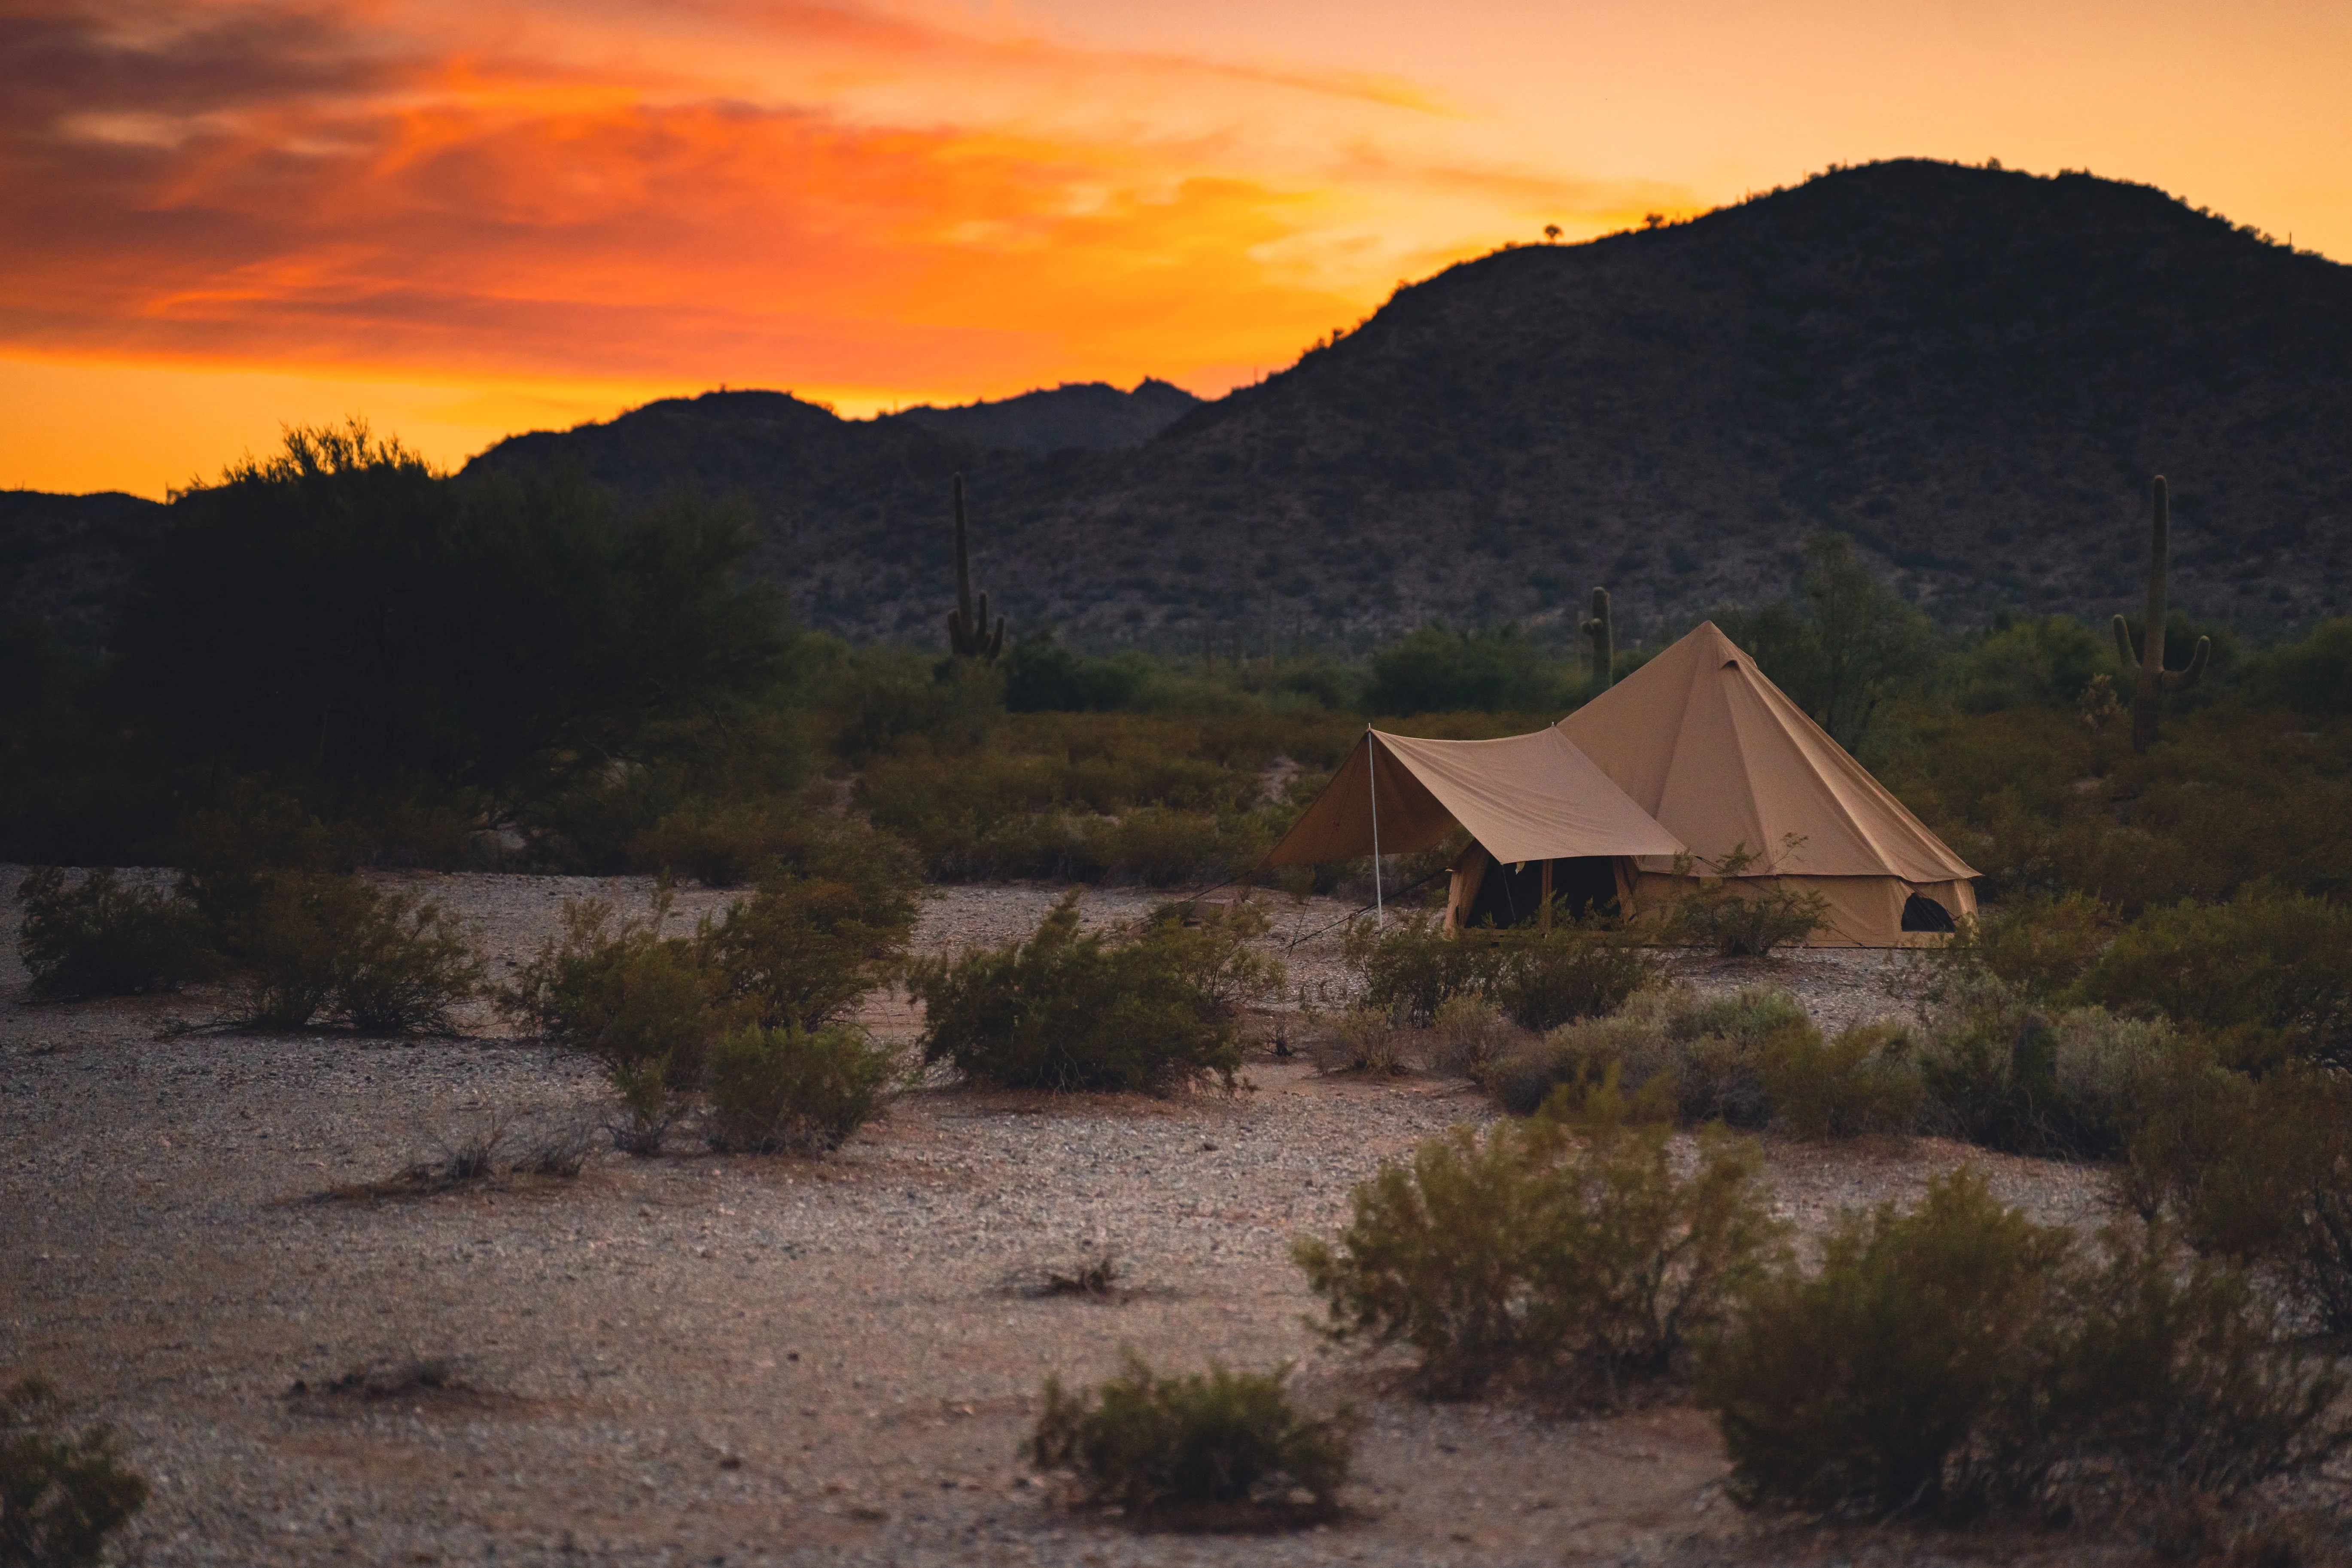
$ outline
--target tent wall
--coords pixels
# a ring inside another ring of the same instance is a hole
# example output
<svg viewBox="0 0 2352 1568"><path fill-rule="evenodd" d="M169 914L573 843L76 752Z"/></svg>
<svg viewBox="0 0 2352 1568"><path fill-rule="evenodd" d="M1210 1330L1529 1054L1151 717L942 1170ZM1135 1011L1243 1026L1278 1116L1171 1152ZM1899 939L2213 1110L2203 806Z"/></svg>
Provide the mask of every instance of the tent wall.
<svg viewBox="0 0 2352 1568"><path fill-rule="evenodd" d="M1903 931L1904 904L1915 891L1936 900L1956 920L1976 914L1977 903L1972 883L1965 879L1914 884L1894 877L1791 877L1733 879L1727 884L1735 896L1747 896L1777 888L1822 897L1827 905L1826 925L1809 940L1809 946L1884 948L1933 945L1948 940L1938 934ZM1660 920L1693 889L1694 879L1648 871L1639 873L1629 905L1636 919Z"/></svg>

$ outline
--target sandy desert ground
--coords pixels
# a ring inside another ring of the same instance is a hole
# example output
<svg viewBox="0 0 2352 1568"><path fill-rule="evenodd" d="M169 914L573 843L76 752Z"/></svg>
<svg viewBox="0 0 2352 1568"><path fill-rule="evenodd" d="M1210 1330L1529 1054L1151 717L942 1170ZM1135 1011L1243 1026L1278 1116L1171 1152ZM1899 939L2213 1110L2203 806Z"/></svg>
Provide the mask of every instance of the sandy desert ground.
<svg viewBox="0 0 2352 1568"><path fill-rule="evenodd" d="M1433 1078L1364 1083L1257 1053L1237 1095L1048 1100L924 1088L827 1161L715 1157L686 1144L655 1161L601 1152L580 1179L371 1202L330 1199L506 1120L513 1135L598 1116L604 1096L588 1064L502 1035L485 1011L458 1037L408 1040L220 1033L204 994L58 1006L23 1002L11 869L0 882L0 1371L37 1367L121 1432L154 1492L125 1545L140 1563L1448 1563L2083 1561L2089 1542L1828 1531L1744 1516L1723 1499L1724 1459L1707 1420L1683 1406L1567 1420L1510 1404L1430 1405L1399 1393L1393 1370L1323 1348L1289 1244L1338 1227L1351 1184L1448 1124L1489 1114L1480 1098ZM1291 1363L1307 1402L1355 1401L1366 1414L1349 1521L1271 1538L1144 1534L1058 1508L1018 1455L1045 1377L1087 1383L1113 1372L1125 1346L1170 1369ZM2106 1199L2099 1173L1923 1142L1858 1148L1769 1144L1778 1202L1810 1226L1845 1205L1914 1192L1938 1169L1979 1160L2004 1197L2070 1224L2095 1221ZM501 970L551 931L564 900L593 892L642 905L646 880L446 875L414 879L473 921ZM1814 954L1759 964L1686 963L1696 984L1786 984L1832 1023L1892 1007L1877 955ZM928 904L919 945L930 951L1027 931L1056 889L950 888ZM1032 1294L1028 1284L1104 1247L1122 1258L1129 1290L1111 1302ZM1295 980L1337 977L1335 936L1291 952ZM1328 922L1342 906L1283 904L1273 942ZM911 1044L917 1021L900 1000L877 998L867 1022ZM1104 889L1087 898L1090 920L1139 913L1148 896ZM390 1390L419 1361L446 1368L446 1386ZM333 1386L372 1366L376 1393Z"/></svg>

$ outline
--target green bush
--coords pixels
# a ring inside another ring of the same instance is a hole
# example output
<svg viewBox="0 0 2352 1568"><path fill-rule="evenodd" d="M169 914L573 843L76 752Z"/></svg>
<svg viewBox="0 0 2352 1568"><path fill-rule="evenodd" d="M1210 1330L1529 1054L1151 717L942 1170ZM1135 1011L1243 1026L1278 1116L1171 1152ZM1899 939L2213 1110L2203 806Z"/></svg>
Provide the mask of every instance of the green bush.
<svg viewBox="0 0 2352 1568"><path fill-rule="evenodd" d="M629 1119L615 1131L616 1141L632 1152L655 1153L701 1079L705 1055L723 1023L708 993L703 955L692 938L662 935L672 905L665 889L648 918L615 921L614 906L594 899L566 903L562 934L549 938L499 1000L500 1010L543 1039L594 1056L607 1069Z"/></svg>
<svg viewBox="0 0 2352 1568"><path fill-rule="evenodd" d="M1417 1027L1429 1026L1444 1004L1455 995L1485 993L1495 967L1496 948L1476 935L1458 936L1446 931L1442 913L1424 910L1398 913L1383 922L1367 919L1352 921L1343 937L1343 964L1359 981L1363 1004L1390 1012L1400 1023Z"/></svg>
<svg viewBox="0 0 2352 1568"><path fill-rule="evenodd" d="M1560 922L1550 932L1516 928L1496 939L1495 968L1485 990L1507 1018L1523 1028L1540 1033L1572 1021L1614 1012L1634 993L1656 983L1658 971L1654 959L1625 932L1601 923ZM1476 942L1476 932L1456 940Z"/></svg>
<svg viewBox="0 0 2352 1568"><path fill-rule="evenodd" d="M381 892L348 877L296 876L274 880L231 932L235 949L240 955L240 999L233 1014L241 1024L257 1028L299 1028L324 1012L359 1029L376 1032L418 1032L446 1029L451 1006L477 993L484 973L483 962L467 943L458 919L434 900Z"/></svg>
<svg viewBox="0 0 2352 1568"><path fill-rule="evenodd" d="M2079 1518L2102 1502L2111 1514L2155 1492L2227 1500L2275 1477L2311 1470L2342 1449L2352 1435L2335 1407L2347 1384L2334 1359L2282 1340L2275 1310L2242 1270L2184 1256L2169 1228L2123 1221L2103 1231L2095 1256L2076 1251L2057 1275L2047 1321L2031 1341L2031 1356L1994 1412L1985 1472L1992 1500L2026 1503L2044 1512Z"/></svg>
<svg viewBox="0 0 2352 1568"><path fill-rule="evenodd" d="M2130 1012L2157 1012L2183 1026L2270 1032L2287 1053L2352 1068L2352 907L2257 884L2221 904L2180 903L2149 910L2124 930L2082 979L2079 989L2085 999Z"/></svg>
<svg viewBox="0 0 2352 1568"><path fill-rule="evenodd" d="M78 883L68 883L62 868L41 866L28 869L16 892L25 910L17 950L31 975L30 994L41 998L135 994L171 989L212 973L216 960L204 917L192 904L155 889L122 884L111 869L92 870Z"/></svg>
<svg viewBox="0 0 2352 1568"><path fill-rule="evenodd" d="M1926 1095L1921 1121L1930 1131L2004 1151L2064 1158L2105 1158L2120 1152L2147 1113L2147 1095L2175 1042L2174 1031L2165 1021L2122 1017L2097 1007L2036 1008L2001 982L1980 974L1941 987L1925 1006L1918 1058Z"/></svg>
<svg viewBox="0 0 2352 1568"><path fill-rule="evenodd" d="M2334 1371L2276 1342L2272 1321L2238 1273L2184 1262L2164 1231L2118 1226L2089 1258L2066 1231L2039 1226L1991 1199L1980 1177L1963 1172L1934 1181L1916 1209L1849 1213L1827 1239L1818 1270L1785 1266L1760 1283L1730 1330L1709 1346L1699 1374L1698 1401L1717 1415L1733 1462L1733 1492L1742 1502L1871 1514L1969 1511L1994 1502L2072 1510L2163 1484L2226 1493L2326 1458L2345 1440L2327 1415L2343 1384Z"/></svg>
<svg viewBox="0 0 2352 1568"><path fill-rule="evenodd" d="M2252 1268L2270 1280L2296 1310L2331 1334L2352 1332L2352 1091L2336 1073L2295 1064L2257 1079L2219 1067L2207 1056L2186 1051L2170 1065L2127 1152L2126 1188L2143 1213L2169 1212L2197 1247Z"/></svg>
<svg viewBox="0 0 2352 1568"><path fill-rule="evenodd" d="M110 1432L100 1426L69 1436L64 1428L64 1405L51 1384L39 1377L26 1377L0 1393L0 1564L9 1568L93 1568L101 1561L105 1540L142 1509L150 1492L143 1479L122 1464L120 1445Z"/></svg>
<svg viewBox="0 0 2352 1568"><path fill-rule="evenodd" d="M752 898L731 901L719 921L702 922L695 939L719 997L730 1013L763 1026L816 1030L842 1017L903 959L917 922L919 868L904 843L851 821L825 825L805 836L793 866L771 861Z"/></svg>
<svg viewBox="0 0 2352 1568"><path fill-rule="evenodd" d="M709 1139L715 1148L761 1153L818 1153L837 1148L850 1134L879 1114L898 1068L892 1057L861 1030L838 1025L812 1032L789 1025L781 1027L740 1029L724 1036L709 1049L705 1070L709 1100Z"/></svg>
<svg viewBox="0 0 2352 1568"><path fill-rule="evenodd" d="M2111 907L2086 894L2074 890L2062 896L2027 895L1960 921L1958 932L1941 947L1918 950L1923 962L1946 970L1981 971L2030 997L2049 997L2065 991L2094 965L2114 938L2119 924Z"/></svg>
<svg viewBox="0 0 2352 1568"><path fill-rule="evenodd" d="M1492 1003L1481 996L1465 994L1451 998L1438 1009L1432 1028L1431 1067L1438 1071L1465 1078L1481 1086L1488 1082L1498 1064L1528 1043L1527 1035L1501 1016Z"/></svg>
<svg viewBox="0 0 2352 1568"><path fill-rule="evenodd" d="M1597 1087L1563 1090L1530 1122L1496 1124L1482 1137L1465 1128L1420 1146L1409 1166L1390 1166L1354 1191L1351 1220L1334 1245L1303 1240L1294 1251L1313 1290L1327 1300L1332 1337L1373 1347L1402 1343L1417 1355L1422 1384L1435 1394L1467 1394L1507 1374L1579 1398L1614 1398L1630 1384L1676 1377L1685 1369L1693 1343L1716 1329L1778 1241L1754 1149L1715 1129L1702 1139L1696 1168L1683 1174L1671 1149L1663 1096L1629 1106L1611 1077Z"/></svg>
<svg viewBox="0 0 2352 1568"><path fill-rule="evenodd" d="M1568 705L1571 679L1515 625L1487 631L1454 631L1433 624L1417 629L1372 656L1363 701L1369 712L1404 715L1470 710L1528 711L1556 710Z"/></svg>
<svg viewBox="0 0 2352 1568"><path fill-rule="evenodd" d="M1809 1023L1782 1026L1766 1038L1759 1064L1760 1078L1776 1121L1801 1138L1830 1139L1906 1132L1912 1128L1922 1100L1923 1088L1908 1031L1898 1026L1879 1023L1848 1029L1830 1039Z"/></svg>
<svg viewBox="0 0 2352 1568"><path fill-rule="evenodd" d="M1866 1215L1850 1213L1827 1239L1818 1271L1784 1268L1759 1285L1738 1321L1706 1356L1697 1385L1700 1404L1717 1414L1733 1465L1735 1494L1746 1502L1776 1501L1809 1508L1885 1512L1940 1507L1972 1492L1971 1447L2011 1387L2042 1317L2053 1274L2069 1247L2063 1234L2038 1226L1990 1198L1980 1178L1965 1172L1935 1182L1917 1208L1906 1215L1889 1204Z"/></svg>
<svg viewBox="0 0 2352 1568"><path fill-rule="evenodd" d="M1311 1037L1308 1055L1321 1072L1360 1072L1387 1077L1408 1072L1406 1033L1387 1011L1360 1005L1341 1012Z"/></svg>
<svg viewBox="0 0 2352 1568"><path fill-rule="evenodd" d="M1207 1375L1159 1376L1130 1352L1122 1374L1086 1394L1071 1395L1054 1379L1045 1384L1043 1413L1026 1447L1040 1468L1075 1470L1087 1504L1117 1505L1147 1521L1166 1516L1217 1523L1255 1510L1272 1515L1329 1516L1348 1476L1357 1420L1350 1407L1319 1419L1297 1410L1285 1391L1286 1373L1234 1373L1214 1366ZM1303 1489L1312 1500L1306 1510L1288 1508L1289 1493Z"/></svg>
<svg viewBox="0 0 2352 1568"><path fill-rule="evenodd" d="M773 797L726 801L698 797L684 802L665 815L637 843L632 858L653 870L689 876L709 888L734 888L754 879L770 863L790 859L803 847L810 830L806 814L792 803Z"/></svg>
<svg viewBox="0 0 2352 1568"><path fill-rule="evenodd" d="M2338 616L2318 623L2301 641L2277 647L2250 661L2244 683L2255 700L2278 703L2305 713L2340 715L2352 710L2352 621Z"/></svg>
<svg viewBox="0 0 2352 1568"><path fill-rule="evenodd" d="M1811 1026L1802 1007L1786 992L1751 986L1725 996L1704 997L1685 985L1636 994L1617 1015L1557 1027L1535 1047L1499 1064L1489 1083L1502 1106L1516 1114L1531 1113L1556 1087L1617 1073L1631 1090L1647 1090L1654 1082L1668 1084L1676 1113L1686 1125L1720 1121L1736 1127L1761 1128L1770 1121L1771 1104L1760 1074L1765 1043L1783 1028Z"/></svg>
<svg viewBox="0 0 2352 1568"><path fill-rule="evenodd" d="M1263 928L1264 917L1244 906L1231 917L1188 929L1175 910L1121 931L1081 934L1075 891L1061 900L1027 941L914 964L908 988L925 1008L924 1060L948 1062L968 1081L1008 1088L1164 1093L1214 1075L1231 1086L1240 1065L1234 1026L1239 1005L1278 984L1279 968L1254 952L1246 942Z"/></svg>
<svg viewBox="0 0 2352 1568"><path fill-rule="evenodd" d="M1078 655L1060 645L1051 630L1026 634L1015 640L1005 659L1004 702L1009 712L1114 710L1132 705L1151 678L1150 665L1142 656L1131 652L1108 659Z"/></svg>
<svg viewBox="0 0 2352 1568"><path fill-rule="evenodd" d="M1725 957L1763 956L1780 947L1801 944L1828 923L1829 907L1823 896L1782 884L1750 881L1742 879L1759 857L1741 845L1718 859L1717 877L1695 876L1688 854L1677 858L1677 872L1684 879L1685 889L1666 916L1663 930L1667 941L1709 948Z"/></svg>

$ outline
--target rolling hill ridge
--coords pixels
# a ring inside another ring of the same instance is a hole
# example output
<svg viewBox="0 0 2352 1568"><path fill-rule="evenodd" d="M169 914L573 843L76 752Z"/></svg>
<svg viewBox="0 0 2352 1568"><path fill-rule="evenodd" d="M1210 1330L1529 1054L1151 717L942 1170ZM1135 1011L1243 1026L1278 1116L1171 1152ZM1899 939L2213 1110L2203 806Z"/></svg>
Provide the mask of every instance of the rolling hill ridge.
<svg viewBox="0 0 2352 1568"><path fill-rule="evenodd" d="M1711 606L1788 592L1807 535L1843 531L1900 590L1948 626L1970 625L2003 608L2101 615L2137 601L2150 473L2173 486L2173 604L2260 636L2352 606L2352 268L2283 247L2146 186L1905 160L1836 171L1688 221L1577 244L1509 247L1401 289L1376 314L1263 383L1203 404L1167 384L1066 386L993 403L849 421L782 393L727 392L654 403L605 423L503 440L466 472L570 464L632 498L688 487L748 501L763 529L758 559L813 625L855 637L936 641L950 594L950 476L971 481L976 574L1019 632L1053 625L1084 645L1198 647L1202 638L1360 645L1433 618L1465 625L1516 619L1563 637L1594 584L1613 591L1623 638L1672 635ZM16 494L0 511L0 556L20 568L7 605L57 617L69 588L76 631L89 638L152 526L122 507Z"/></svg>

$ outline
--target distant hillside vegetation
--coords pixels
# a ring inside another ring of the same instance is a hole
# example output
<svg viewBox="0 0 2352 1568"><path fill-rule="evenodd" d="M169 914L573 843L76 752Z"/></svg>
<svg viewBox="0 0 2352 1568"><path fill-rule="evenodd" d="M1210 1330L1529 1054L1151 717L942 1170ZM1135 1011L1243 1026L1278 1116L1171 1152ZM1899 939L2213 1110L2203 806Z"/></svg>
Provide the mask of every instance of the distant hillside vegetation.
<svg viewBox="0 0 2352 1568"><path fill-rule="evenodd" d="M933 641L951 595L949 476L971 479L976 574L1019 630L1055 624L1081 643L1197 647L1202 637L1362 642L1437 617L1463 625L1517 619L1559 637L1596 583L1613 589L1622 639L1675 632L1712 605L1786 593L1805 537L1827 528L1853 535L1876 570L1948 626L2010 607L2105 615L2138 595L2149 474L2172 480L2175 606L2259 635L2352 607L2352 268L2279 246L2144 186L1906 160L1838 171L1690 221L1575 245L1508 247L1400 290L1372 319L1261 384L1192 408L1150 438L1118 444L1186 395L1163 384L1065 387L996 403L851 422L779 393L727 393L654 404L604 424L502 441L467 470L564 464L638 498L685 487L748 499L766 535L759 555L811 623L850 635Z"/></svg>

